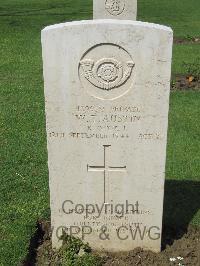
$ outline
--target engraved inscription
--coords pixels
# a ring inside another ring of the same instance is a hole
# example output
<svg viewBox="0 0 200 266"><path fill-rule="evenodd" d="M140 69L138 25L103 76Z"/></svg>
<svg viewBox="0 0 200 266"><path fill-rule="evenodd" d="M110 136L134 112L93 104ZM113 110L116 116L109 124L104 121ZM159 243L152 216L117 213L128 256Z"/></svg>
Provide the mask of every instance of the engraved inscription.
<svg viewBox="0 0 200 266"><path fill-rule="evenodd" d="M124 105L113 105L109 106L97 105L78 105L74 107L72 113L73 118L79 126L79 132L72 129L67 132L49 132L49 137L52 139L62 139L70 137L75 140L82 139L101 139L110 140L108 139L116 140L121 139L125 140L131 137L141 141L139 142L148 141L159 141L163 140L164 135L156 131L154 132L147 130L143 132L138 131L137 135L132 135L130 130L134 125L134 127L143 120L143 112L142 108L138 106Z"/></svg>
<svg viewBox="0 0 200 266"><path fill-rule="evenodd" d="M130 54L124 49L120 46L113 44L108 44L106 43L97 45L91 48L84 54L80 60L79 65L79 77L82 85L85 90L91 95L99 99L105 99L109 100L118 98L124 95L130 90L133 80L134 71L135 64Z"/></svg>
<svg viewBox="0 0 200 266"><path fill-rule="evenodd" d="M141 140L162 140L162 135L159 133L140 133L138 138Z"/></svg>
<svg viewBox="0 0 200 266"><path fill-rule="evenodd" d="M78 132L70 131L70 137L77 139L91 138L92 139L96 138L97 139L126 139L130 137L129 134L130 133L129 128L132 124L136 124L140 122L141 118L141 109L137 106L121 106L115 105L107 106L97 105L99 106L93 105L88 106L86 105L78 105L73 111L72 115L80 126L82 130Z"/></svg>
<svg viewBox="0 0 200 266"><path fill-rule="evenodd" d="M120 15L124 10L125 8L125 1L123 0L106 0L105 3L105 7L106 9L111 15L116 16Z"/></svg>

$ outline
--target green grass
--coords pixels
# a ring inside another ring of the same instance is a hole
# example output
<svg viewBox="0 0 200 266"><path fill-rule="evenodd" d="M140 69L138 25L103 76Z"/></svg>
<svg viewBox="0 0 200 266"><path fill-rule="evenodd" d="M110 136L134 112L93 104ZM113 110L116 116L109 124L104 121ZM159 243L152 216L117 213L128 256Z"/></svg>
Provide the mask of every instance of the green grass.
<svg viewBox="0 0 200 266"><path fill-rule="evenodd" d="M92 0L87 1L79 0L9 0L5 1L0 0L0 49L1 53L0 60L1 102L1 130L0 134L2 149L1 163L0 214L0 265L17 265L26 256L30 239L34 232L37 219L49 216L49 201L45 122L40 35L41 29L48 25L66 21L92 18ZM200 96L199 92L173 92L171 96L167 169L167 178L183 182L189 180L196 183L199 179L200 167L198 162L200 146L199 139L199 119L200 115L199 106ZM139 19L146 21L166 24L173 27L176 37L193 36L200 36L200 22L199 17L200 9L199 0L155 0L149 1L139 0ZM182 65L184 61L193 62L200 49L199 45L174 45L173 73L183 73L184 69ZM186 221L200 224L200 218L194 211ZM192 186L188 193L193 191Z"/></svg>
<svg viewBox="0 0 200 266"><path fill-rule="evenodd" d="M172 69L172 73L175 74L181 74L179 73L185 74L189 74L185 72L187 71L186 70L183 64L184 62L189 63L193 63L195 62L197 57L200 58L200 45L198 44L180 44L178 45L174 45L173 50L173 56Z"/></svg>
<svg viewBox="0 0 200 266"><path fill-rule="evenodd" d="M191 180L196 181L200 180L200 138L199 140L200 126L199 120L200 114L200 110L199 106L200 100L200 93L192 91L186 92L175 92L171 93L171 98L169 118L168 148L167 155L167 166L166 171L167 177L171 179L182 180Z"/></svg>
<svg viewBox="0 0 200 266"><path fill-rule="evenodd" d="M189 36L194 37L199 37L200 33L200 27L199 10L200 8L198 0L152 0L151 1L145 0L138 0L138 20L151 22L170 26L173 28L175 36L180 37L185 37Z"/></svg>

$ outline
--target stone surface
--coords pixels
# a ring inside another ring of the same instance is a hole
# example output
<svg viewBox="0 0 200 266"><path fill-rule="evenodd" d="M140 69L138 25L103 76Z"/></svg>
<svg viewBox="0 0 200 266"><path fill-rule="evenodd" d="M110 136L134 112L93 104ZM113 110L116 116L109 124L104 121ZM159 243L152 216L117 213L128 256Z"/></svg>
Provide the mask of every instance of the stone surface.
<svg viewBox="0 0 200 266"><path fill-rule="evenodd" d="M46 111L46 122L48 145L48 159L50 183L51 209L51 215L53 231L53 246L58 247L60 243L57 238L61 233L62 226L68 233L72 233L86 241L95 249L102 250L116 251L131 250L138 246L155 251L160 251L162 220L166 151L170 82L172 43L172 32L170 28L154 24L130 21L112 20L95 20L61 24L47 27L42 32Z"/></svg>
<svg viewBox="0 0 200 266"><path fill-rule="evenodd" d="M136 20L137 16L137 0L93 0L93 15L94 19L113 19L132 20Z"/></svg>

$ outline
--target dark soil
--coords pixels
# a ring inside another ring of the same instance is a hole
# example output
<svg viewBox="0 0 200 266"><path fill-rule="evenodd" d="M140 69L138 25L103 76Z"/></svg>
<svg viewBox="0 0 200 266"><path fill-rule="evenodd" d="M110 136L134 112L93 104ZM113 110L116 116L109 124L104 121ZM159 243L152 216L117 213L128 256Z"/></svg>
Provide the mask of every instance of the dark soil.
<svg viewBox="0 0 200 266"><path fill-rule="evenodd" d="M170 266L174 265L181 266L200 266L200 227L193 226L189 226L187 230L179 228L174 229L168 228L164 228L163 239L163 248L162 252L158 253L154 253L150 251L145 251L140 248L134 249L133 251L120 253L94 253L95 255L99 255L103 260L102 266L132 266L136 265L141 266ZM41 266L45 265L49 265L56 266L51 263L51 258L55 255L51 247L50 228L50 223L44 221L39 223L41 227L37 229L44 232L42 234L43 238L43 242L39 241L37 242L41 245L37 247L33 247L32 253L37 255L33 257L30 253L26 261L22 264L27 266L36 265ZM44 261L44 257L49 259ZM180 236L180 239L177 237Z"/></svg>
<svg viewBox="0 0 200 266"><path fill-rule="evenodd" d="M196 78L191 75L180 75L182 74L178 75L172 76L171 89L174 90L200 90L200 80Z"/></svg>
<svg viewBox="0 0 200 266"><path fill-rule="evenodd" d="M200 44L200 37L195 37L181 38L174 37L174 43L177 44Z"/></svg>
<svg viewBox="0 0 200 266"><path fill-rule="evenodd" d="M166 249L161 252L157 254L150 251L145 251L139 248L135 249L131 252L114 254L107 254L105 257L105 261L104 266L131 266L135 265L144 266L168 266L172 265L187 266L185 265L200 266L200 228L190 226L187 233L180 239L175 241L171 246L167 245ZM175 261L170 261L170 259L175 259Z"/></svg>

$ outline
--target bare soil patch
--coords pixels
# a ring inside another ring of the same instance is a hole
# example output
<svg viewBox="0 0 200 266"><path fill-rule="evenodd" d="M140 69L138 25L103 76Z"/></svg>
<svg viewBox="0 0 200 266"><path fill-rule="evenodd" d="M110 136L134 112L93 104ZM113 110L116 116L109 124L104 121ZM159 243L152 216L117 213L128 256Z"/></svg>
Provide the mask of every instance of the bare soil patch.
<svg viewBox="0 0 200 266"><path fill-rule="evenodd" d="M174 37L174 44L200 44L200 37L195 37L181 38Z"/></svg>
<svg viewBox="0 0 200 266"><path fill-rule="evenodd" d="M189 265L196 266L200 265L200 228L189 226L187 234L186 232L181 239L175 240L171 246L167 245L165 249L161 252L157 254L150 251L145 251L139 248L135 249L131 252L114 254L108 254L105 257L105 261L104 266L131 266L135 265L146 266L168 266L175 265L184 266ZM170 237L170 234L167 235Z"/></svg>
<svg viewBox="0 0 200 266"><path fill-rule="evenodd" d="M184 75L180 74L172 77L171 88L173 90L200 90L200 80L195 77L192 75Z"/></svg>

